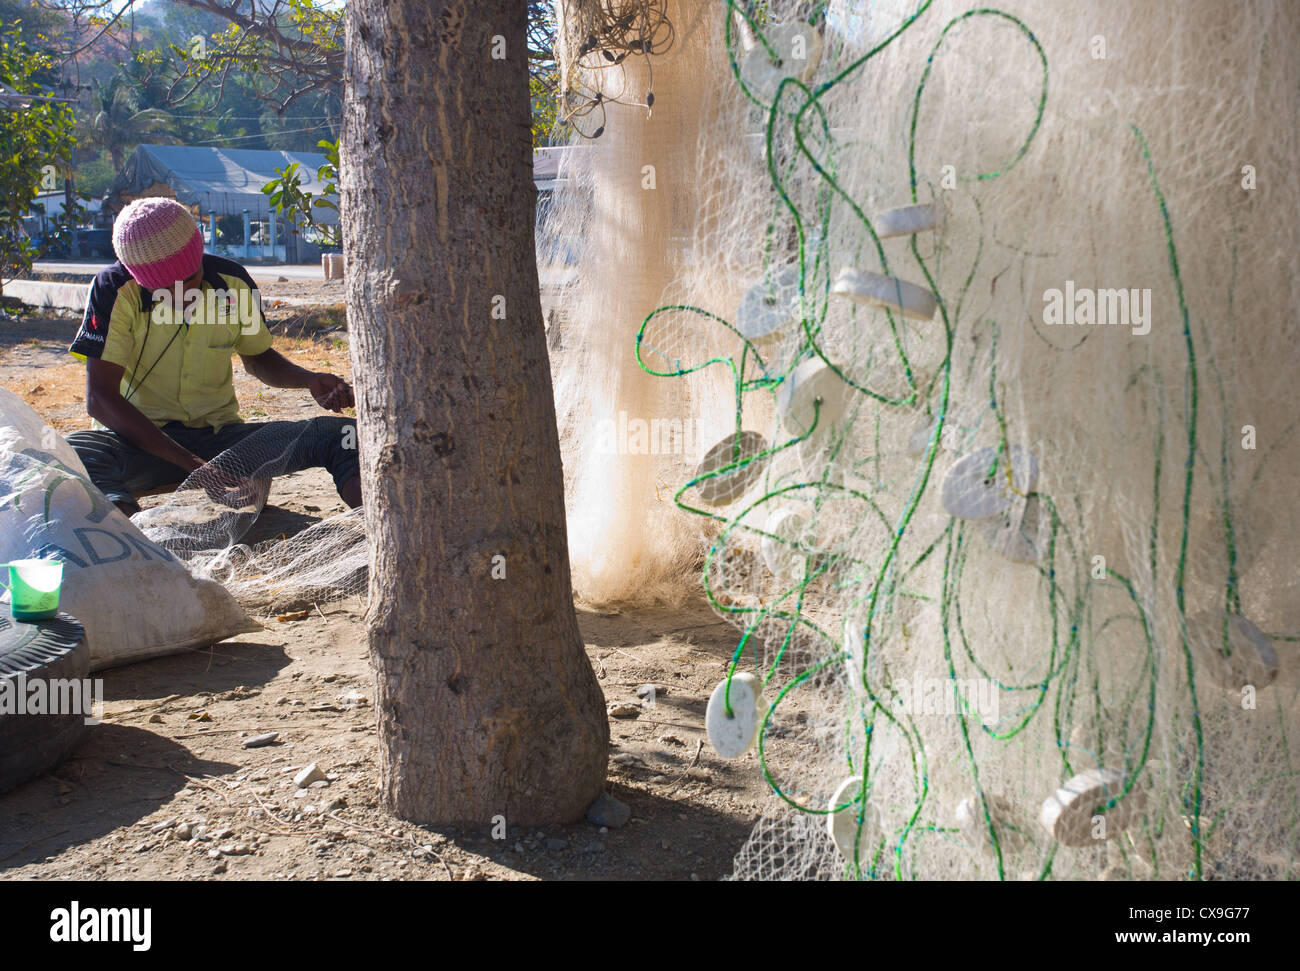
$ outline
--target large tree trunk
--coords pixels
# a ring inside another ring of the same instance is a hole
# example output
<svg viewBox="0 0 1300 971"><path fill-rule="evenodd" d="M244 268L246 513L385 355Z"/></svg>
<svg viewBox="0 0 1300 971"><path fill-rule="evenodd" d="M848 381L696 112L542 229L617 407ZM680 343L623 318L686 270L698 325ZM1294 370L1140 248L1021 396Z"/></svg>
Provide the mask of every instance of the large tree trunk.
<svg viewBox="0 0 1300 971"><path fill-rule="evenodd" d="M534 253L534 211L524 5L516 0L352 0L347 9L347 80L341 186L348 298L371 569L368 632L379 718L381 785L387 809L418 822L488 825L497 814L522 824L575 820L602 790L609 736L602 695L579 636L571 595L560 456ZM505 44L505 59L492 57L497 35Z"/></svg>

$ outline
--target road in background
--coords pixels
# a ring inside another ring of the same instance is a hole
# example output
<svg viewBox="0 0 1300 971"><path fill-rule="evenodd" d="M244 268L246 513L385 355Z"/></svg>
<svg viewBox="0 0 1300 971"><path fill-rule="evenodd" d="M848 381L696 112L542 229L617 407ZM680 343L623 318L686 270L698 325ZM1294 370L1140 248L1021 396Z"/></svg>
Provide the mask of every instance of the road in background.
<svg viewBox="0 0 1300 971"><path fill-rule="evenodd" d="M318 264L261 266L253 264L244 264L255 281L261 283L275 282L282 276L292 280L324 280L322 267ZM33 264L34 273L84 274L89 278L93 276L108 263L104 262L66 261L41 261Z"/></svg>

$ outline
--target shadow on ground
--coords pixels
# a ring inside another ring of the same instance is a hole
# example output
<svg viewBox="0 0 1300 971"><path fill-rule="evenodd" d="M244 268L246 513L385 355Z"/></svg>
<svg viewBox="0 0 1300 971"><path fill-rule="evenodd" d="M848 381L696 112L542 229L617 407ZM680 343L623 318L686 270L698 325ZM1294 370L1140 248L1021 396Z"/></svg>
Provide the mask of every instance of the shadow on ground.
<svg viewBox="0 0 1300 971"><path fill-rule="evenodd" d="M674 798L671 792L661 796L636 787L611 782L606 790L630 808L633 816L625 827L602 834L598 828L584 821L572 825L537 828L508 827L506 839L493 839L490 828L472 831L427 828L426 832L441 834L464 851L523 874L546 880L678 880L694 878L703 881L717 880L732 872L735 853L749 835L754 819L716 810L709 806ZM515 847L528 844L522 852Z"/></svg>
<svg viewBox="0 0 1300 971"><path fill-rule="evenodd" d="M48 311L43 311L40 315L28 314L4 319L0 324L0 349L7 347L30 342L53 343L58 345L60 350L65 350L80 326L80 317L57 317L50 315Z"/></svg>
<svg viewBox="0 0 1300 971"><path fill-rule="evenodd" d="M46 860L66 848L82 844L138 822L172 801L187 784L187 777L224 774L236 767L225 763L198 760L183 745L141 728L103 724L91 727L85 742L60 767L0 798L0 818L5 821L0 834L0 870Z"/></svg>
<svg viewBox="0 0 1300 971"><path fill-rule="evenodd" d="M196 695L206 692L217 694L269 684L292 660L281 647L239 640L231 640L203 648L124 667L106 670L95 676L104 678L104 700L108 702Z"/></svg>

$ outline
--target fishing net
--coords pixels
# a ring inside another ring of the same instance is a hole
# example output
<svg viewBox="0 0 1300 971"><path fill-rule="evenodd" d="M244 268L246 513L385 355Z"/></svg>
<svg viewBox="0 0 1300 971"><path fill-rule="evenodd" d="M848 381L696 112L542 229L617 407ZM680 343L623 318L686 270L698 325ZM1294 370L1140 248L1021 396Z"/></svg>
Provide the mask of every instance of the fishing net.
<svg viewBox="0 0 1300 971"><path fill-rule="evenodd" d="M552 202L543 235L585 242L551 340L565 461L575 585L591 601L674 596L700 582L714 608L738 627L738 646L706 716L710 740L722 756L754 756L774 795L734 865L737 878L1273 878L1294 876L1300 827L1297 768L1300 602L1293 549L1300 517L1290 495L1300 460L1292 382L1297 364L1299 10L1285 2L1004 2L991 9L957 2L669 2L654 6L672 26L673 47L584 73L599 46L568 58L589 92L618 85L598 138L579 138L566 199ZM576 10L631 13L648 5L582 0Z"/></svg>
<svg viewBox="0 0 1300 971"><path fill-rule="evenodd" d="M335 425L306 422L269 422L220 454L189 477L161 503L135 514L131 520L150 540L179 557L194 575L220 581L243 606L251 611L276 612L316 607L354 595L365 596L368 579L368 557L362 509L356 509L311 522L295 533L251 543L242 542L264 511L275 478L296 470L295 456L303 449L313 449L321 436L337 434Z"/></svg>

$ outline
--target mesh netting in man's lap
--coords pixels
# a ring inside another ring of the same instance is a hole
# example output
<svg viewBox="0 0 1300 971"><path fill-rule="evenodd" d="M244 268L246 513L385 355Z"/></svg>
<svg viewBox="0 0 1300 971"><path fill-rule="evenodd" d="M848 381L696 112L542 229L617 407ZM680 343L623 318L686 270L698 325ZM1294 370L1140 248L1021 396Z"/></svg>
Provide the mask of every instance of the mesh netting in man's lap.
<svg viewBox="0 0 1300 971"><path fill-rule="evenodd" d="M296 533L249 545L241 542L263 511L274 480L293 469L295 456L302 450L316 451L326 443L309 439L341 434L337 423L273 422L253 432L186 479L165 501L132 517L148 538L181 558L193 573L221 581L246 608L276 610L323 604L351 595L365 595L368 578L368 556L362 510L356 509L317 521Z"/></svg>

